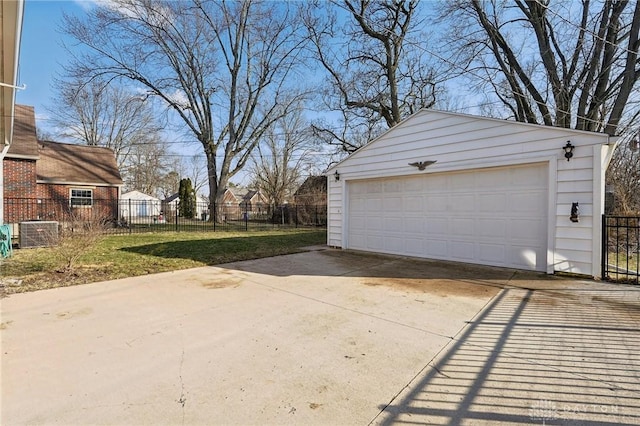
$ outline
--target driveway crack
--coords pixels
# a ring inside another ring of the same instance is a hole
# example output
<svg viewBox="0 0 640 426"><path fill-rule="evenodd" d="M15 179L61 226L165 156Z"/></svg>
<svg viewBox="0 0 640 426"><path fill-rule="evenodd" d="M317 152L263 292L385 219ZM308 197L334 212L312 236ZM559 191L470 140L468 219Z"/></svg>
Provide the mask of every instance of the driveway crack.
<svg viewBox="0 0 640 426"><path fill-rule="evenodd" d="M182 375L183 366L184 362L184 357L185 353L183 346L181 356L179 374L180 385L181 389L181 393L180 398L176 401L182 406L182 424L185 425L185 408L186 400L184 383Z"/></svg>

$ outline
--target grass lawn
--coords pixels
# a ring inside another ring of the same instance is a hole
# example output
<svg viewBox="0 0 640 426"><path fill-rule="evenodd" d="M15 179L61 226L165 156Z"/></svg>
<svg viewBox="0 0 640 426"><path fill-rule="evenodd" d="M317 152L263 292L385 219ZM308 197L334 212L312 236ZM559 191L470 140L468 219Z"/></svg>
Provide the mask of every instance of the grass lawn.
<svg viewBox="0 0 640 426"><path fill-rule="evenodd" d="M93 248L81 256L75 269L71 272L56 272L61 266L56 260L55 247L31 249L14 250L13 257L0 261L0 294L5 295L28 291L87 283L216 264L300 252L302 247L326 243L326 230L305 230L297 229L262 231L202 233L190 233L186 232L172 233L140 234L107 236Z"/></svg>

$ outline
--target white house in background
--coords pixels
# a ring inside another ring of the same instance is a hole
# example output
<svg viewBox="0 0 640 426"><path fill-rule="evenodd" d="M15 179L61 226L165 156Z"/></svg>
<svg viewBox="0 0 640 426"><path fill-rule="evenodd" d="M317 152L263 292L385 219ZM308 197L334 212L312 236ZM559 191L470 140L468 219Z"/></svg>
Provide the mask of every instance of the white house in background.
<svg viewBox="0 0 640 426"><path fill-rule="evenodd" d="M180 201L178 194L178 192L166 198L162 203L164 212L169 218L175 216L179 201ZM196 195L196 211L195 218L198 219L209 218L209 203L208 199L199 195Z"/></svg>
<svg viewBox="0 0 640 426"><path fill-rule="evenodd" d="M146 217L159 216L162 209L161 204L161 200L150 195L134 190L121 195L120 200L121 217L126 219L131 218L142 218Z"/></svg>
<svg viewBox="0 0 640 426"><path fill-rule="evenodd" d="M601 238L601 216L604 211L604 176L615 147L615 141L607 135L433 110L421 110L328 170L328 245L341 248L455 261L553 273L557 271L595 276L600 276ZM578 218L570 219L573 203L578 203ZM566 159L564 146L574 147L571 158Z"/></svg>

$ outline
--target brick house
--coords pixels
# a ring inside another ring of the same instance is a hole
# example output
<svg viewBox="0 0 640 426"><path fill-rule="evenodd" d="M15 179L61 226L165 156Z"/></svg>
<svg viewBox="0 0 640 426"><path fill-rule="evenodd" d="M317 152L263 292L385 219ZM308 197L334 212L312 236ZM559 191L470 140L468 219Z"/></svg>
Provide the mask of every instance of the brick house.
<svg viewBox="0 0 640 426"><path fill-rule="evenodd" d="M327 201L327 176L309 176L301 185L294 194L294 203L302 205L325 205Z"/></svg>
<svg viewBox="0 0 640 426"><path fill-rule="evenodd" d="M250 190L243 194L240 206L244 211L260 212L264 211L268 206L268 199L264 196L260 190Z"/></svg>
<svg viewBox="0 0 640 426"><path fill-rule="evenodd" d="M3 161L5 223L13 224L29 220L62 220L70 213L80 213L112 218L118 218L118 199L123 183L118 169L113 151L107 148L37 140L34 109L30 106L16 105L13 141Z"/></svg>

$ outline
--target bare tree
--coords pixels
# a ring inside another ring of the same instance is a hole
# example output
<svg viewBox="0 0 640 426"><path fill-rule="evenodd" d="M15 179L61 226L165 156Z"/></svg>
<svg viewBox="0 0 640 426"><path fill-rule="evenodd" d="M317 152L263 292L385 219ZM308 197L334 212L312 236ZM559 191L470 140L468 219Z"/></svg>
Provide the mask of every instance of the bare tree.
<svg viewBox="0 0 640 426"><path fill-rule="evenodd" d="M607 175L607 184L612 186L614 195L613 212L617 214L631 214L635 215L640 214L640 150L638 146L640 143L640 132L636 132L633 136L629 135L623 138L621 143L613 156Z"/></svg>
<svg viewBox="0 0 640 426"><path fill-rule="evenodd" d="M229 179L245 166L262 135L282 116L289 113L288 106L301 95L287 84L298 63L298 56L304 43L302 26L298 23L293 3L280 4L247 0L234 2L199 0L191 2L168 2L153 0L114 0L92 10L85 19L66 15L64 25L67 32L91 52L80 56L69 69L78 75L128 79L141 85L150 96L160 98L183 123L201 144L206 158L210 198L220 203Z"/></svg>
<svg viewBox="0 0 640 426"><path fill-rule="evenodd" d="M162 183L166 175L176 169L178 165L174 158L169 154L167 144L160 141L155 143L143 144L137 144L133 146L125 164L121 166L120 170L127 190L137 190L152 196L165 195L162 190Z"/></svg>
<svg viewBox="0 0 640 426"><path fill-rule="evenodd" d="M206 187L208 183L207 168L206 162L202 155L193 155L182 158L181 175L191 179L193 188L197 194L200 194Z"/></svg>
<svg viewBox="0 0 640 426"><path fill-rule="evenodd" d="M110 148L114 151L119 168L123 170L130 166L128 158L136 144L152 144L159 140L160 128L155 118L151 105L146 102L146 96L139 95L103 81L94 80L87 83L77 79L70 81L58 81L55 105L49 108L52 118L52 122L60 136L74 140L79 143Z"/></svg>
<svg viewBox="0 0 640 426"><path fill-rule="evenodd" d="M635 92L637 96L640 73L638 59L640 20L640 3L625 0L566 2L556 2L536 0L517 0L513 2L470 0L462 2L448 3L443 12L451 30L447 37L448 51L457 53L448 60L486 92L488 88L512 117L519 121L592 131L602 131L614 136L626 118L636 113L629 111L629 98Z"/></svg>
<svg viewBox="0 0 640 426"><path fill-rule="evenodd" d="M389 1L381 0L335 0L331 2L335 8L343 8L351 19L341 27L335 10L326 11L326 4L322 3L309 11L306 19L307 27L313 43L315 57L328 73L330 85L323 94L324 104L332 110L341 112L343 127L331 127L317 122L314 127L317 134L331 143L338 144L345 151L350 152L365 143L384 129L392 127L408 115L422 108L428 108L434 104L436 93L434 70L426 63L426 55L420 50L407 48L407 43L418 43L414 39L418 34L415 29L420 23L416 20L418 2L414 0Z"/></svg>
<svg viewBox="0 0 640 426"><path fill-rule="evenodd" d="M260 189L272 205L277 206L281 205L292 195L299 183L302 172L305 168L305 163L312 161L310 153L312 149L311 135L308 130L309 126L304 122L301 111L299 108L295 113L281 119L276 124L269 132L265 134L263 142L257 148L253 156L253 164L251 170L252 179L255 186Z"/></svg>
<svg viewBox="0 0 640 426"><path fill-rule="evenodd" d="M36 134L37 140L42 141L49 141L53 139L54 137L53 133L48 129L37 125L36 128Z"/></svg>
<svg viewBox="0 0 640 426"><path fill-rule="evenodd" d="M174 170L172 170L167 173L162 175L158 181L159 193L160 198L164 199L177 193L179 188L180 174Z"/></svg>

